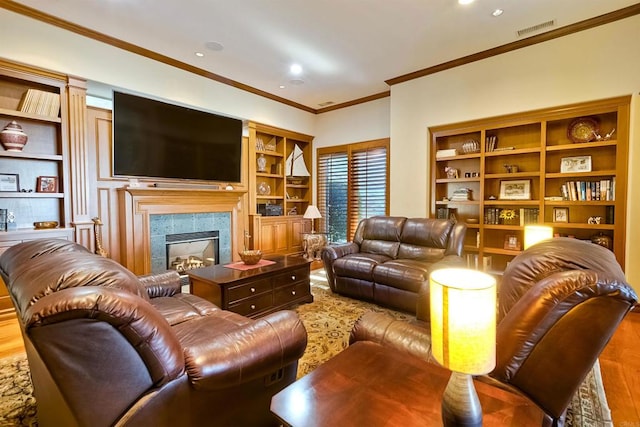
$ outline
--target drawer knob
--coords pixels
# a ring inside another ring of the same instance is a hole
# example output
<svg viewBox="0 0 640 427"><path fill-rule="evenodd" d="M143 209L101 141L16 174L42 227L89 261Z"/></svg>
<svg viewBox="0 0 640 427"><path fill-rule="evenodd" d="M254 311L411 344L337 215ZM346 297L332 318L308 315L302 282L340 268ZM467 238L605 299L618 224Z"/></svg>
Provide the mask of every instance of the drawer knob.
<svg viewBox="0 0 640 427"><path fill-rule="evenodd" d="M255 293L256 291L257 290L253 287L251 287L250 290L251 293Z"/></svg>
<svg viewBox="0 0 640 427"><path fill-rule="evenodd" d="M291 278L291 280L295 281L296 280L296 276L294 275L292 275Z"/></svg>
<svg viewBox="0 0 640 427"><path fill-rule="evenodd" d="M296 291L294 290L290 293L294 296L296 295Z"/></svg>
<svg viewBox="0 0 640 427"><path fill-rule="evenodd" d="M257 307L253 304L249 307L253 310L257 309L255 308Z"/></svg>

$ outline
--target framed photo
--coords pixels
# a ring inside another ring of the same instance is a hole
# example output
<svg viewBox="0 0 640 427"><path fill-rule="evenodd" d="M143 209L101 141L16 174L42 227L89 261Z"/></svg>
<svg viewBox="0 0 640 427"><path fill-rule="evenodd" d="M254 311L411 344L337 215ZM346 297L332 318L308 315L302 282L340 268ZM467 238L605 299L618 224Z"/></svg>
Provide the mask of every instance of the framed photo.
<svg viewBox="0 0 640 427"><path fill-rule="evenodd" d="M567 208L553 208L553 222L557 222L568 223L569 221L569 209Z"/></svg>
<svg viewBox="0 0 640 427"><path fill-rule="evenodd" d="M38 176L37 181L36 192L45 193L58 193L58 182L57 177L49 176Z"/></svg>
<svg viewBox="0 0 640 427"><path fill-rule="evenodd" d="M0 192L16 192L20 191L19 184L19 174L10 174L2 173L0 176Z"/></svg>
<svg viewBox="0 0 640 427"><path fill-rule="evenodd" d="M506 235L505 236L504 245L504 249L511 250L520 250L521 248L521 243L517 236L517 235L512 234L508 234Z"/></svg>
<svg viewBox="0 0 640 427"><path fill-rule="evenodd" d="M506 200L527 200L531 199L531 184L530 180L510 180L508 181L501 181L500 188L499 199Z"/></svg>
<svg viewBox="0 0 640 427"><path fill-rule="evenodd" d="M591 156L576 156L574 157L569 157L561 158L560 172L563 173L588 172L591 172L592 170Z"/></svg>

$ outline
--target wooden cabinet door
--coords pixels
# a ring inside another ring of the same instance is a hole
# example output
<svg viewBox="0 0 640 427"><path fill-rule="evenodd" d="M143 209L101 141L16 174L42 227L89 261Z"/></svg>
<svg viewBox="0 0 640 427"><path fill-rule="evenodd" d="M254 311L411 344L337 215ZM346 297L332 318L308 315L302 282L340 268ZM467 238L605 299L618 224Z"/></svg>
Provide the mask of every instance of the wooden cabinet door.
<svg viewBox="0 0 640 427"><path fill-rule="evenodd" d="M261 237L260 242L260 248L264 254L279 253L287 253L287 222L270 222L266 223L262 222L260 228Z"/></svg>

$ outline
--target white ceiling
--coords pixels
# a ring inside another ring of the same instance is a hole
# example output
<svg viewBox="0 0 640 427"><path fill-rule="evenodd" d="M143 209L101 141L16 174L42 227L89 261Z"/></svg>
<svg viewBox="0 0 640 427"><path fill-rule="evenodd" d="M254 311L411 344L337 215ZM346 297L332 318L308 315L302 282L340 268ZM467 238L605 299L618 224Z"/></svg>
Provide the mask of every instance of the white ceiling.
<svg viewBox="0 0 640 427"><path fill-rule="evenodd" d="M16 2L79 25L156 52L260 90L314 109L322 108L328 102L339 104L388 91L387 80L475 53L520 40L516 31L555 19L555 26L527 34L526 37L569 25L635 4L637 0L477 0L468 6L459 5L457 0L55 0L18 0ZM288 68L294 61L304 68L302 76L293 77ZM206 47L206 42L217 42L225 47L217 52ZM498 7L504 10L503 15L495 19L490 13ZM303 79L303 84L291 84L292 79ZM203 58L195 56L196 50L205 53ZM603 51L599 58L607 57Z"/></svg>

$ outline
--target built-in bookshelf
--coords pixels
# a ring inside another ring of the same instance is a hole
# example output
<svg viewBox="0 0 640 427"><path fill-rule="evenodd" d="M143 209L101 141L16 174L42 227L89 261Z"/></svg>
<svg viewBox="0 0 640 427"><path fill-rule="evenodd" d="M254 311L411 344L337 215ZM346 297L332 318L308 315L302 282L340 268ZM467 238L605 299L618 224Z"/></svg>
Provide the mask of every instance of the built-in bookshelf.
<svg viewBox="0 0 640 427"><path fill-rule="evenodd" d="M466 221L468 229L464 244L470 266L501 272L512 259L523 250L524 226L528 224L543 224L552 226L556 235L608 243L624 269L630 97L619 97L429 128L431 147L430 215L434 217L448 217L452 214L459 221Z"/></svg>

